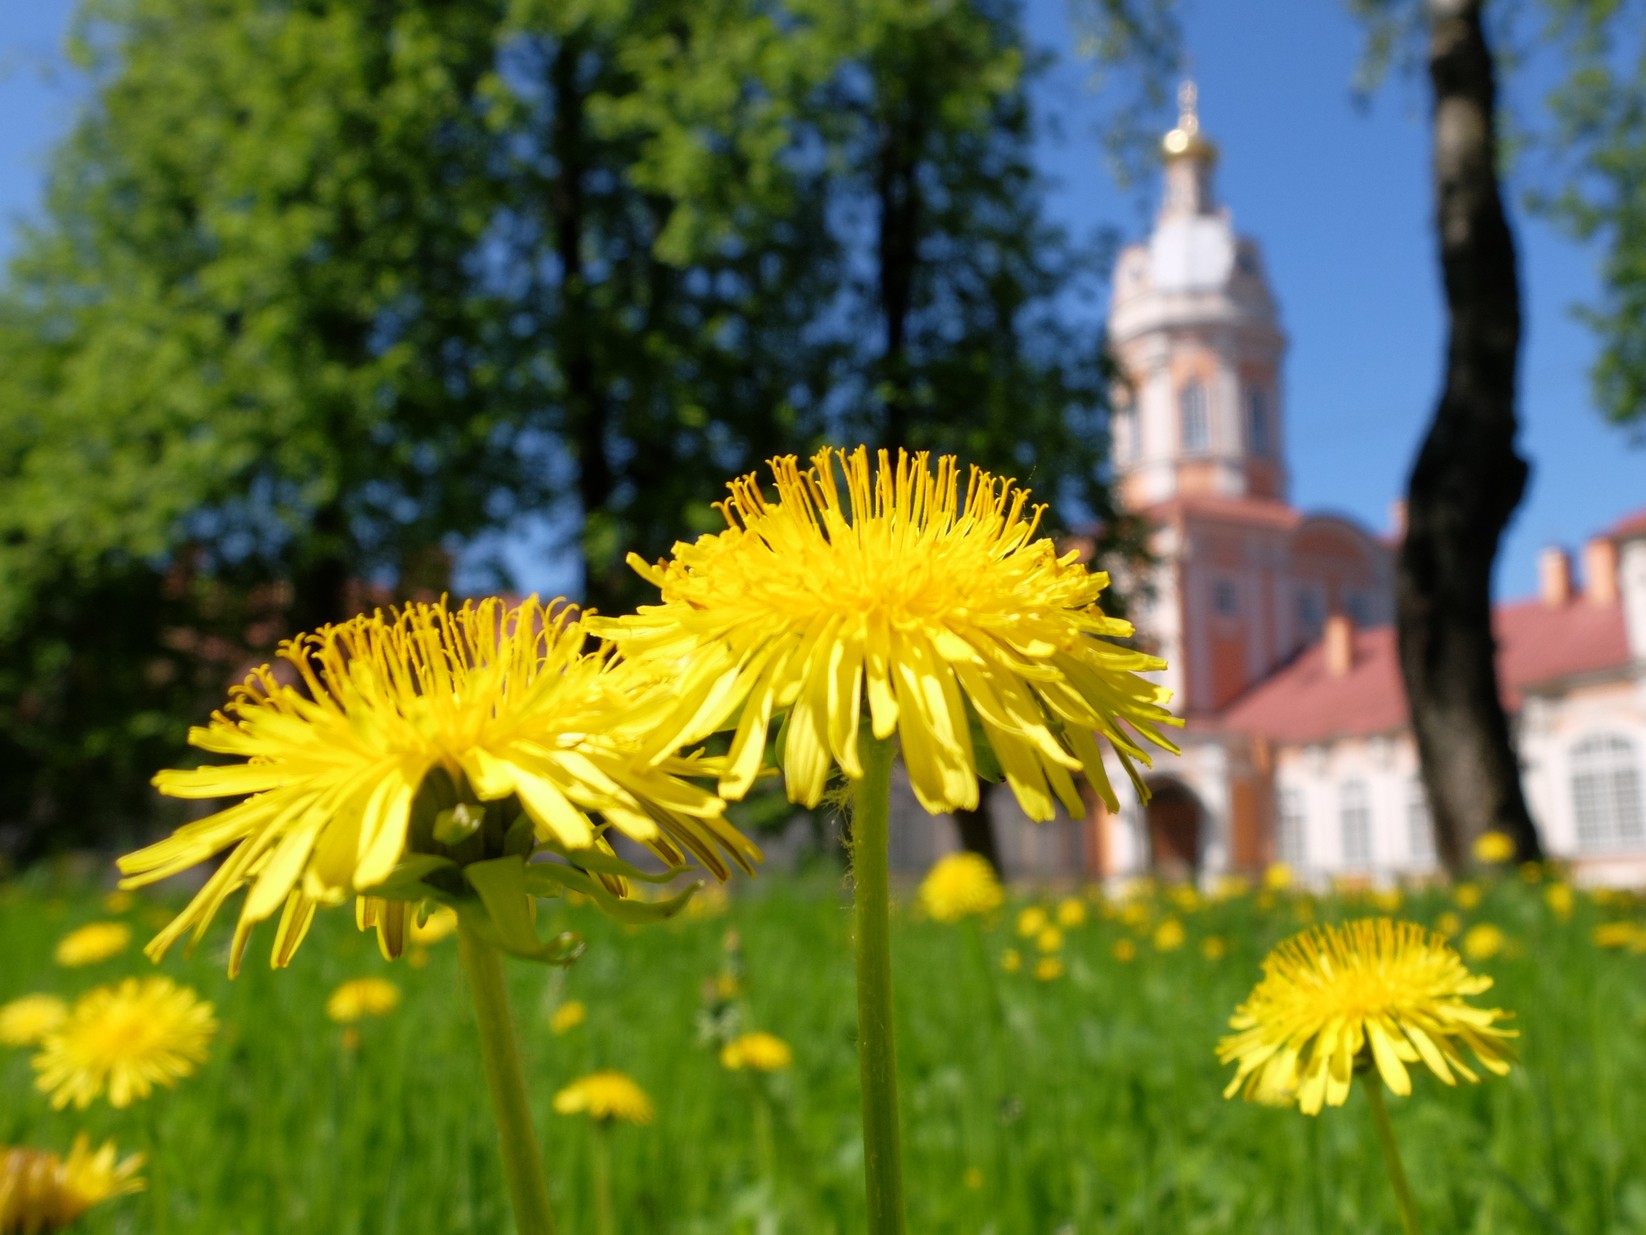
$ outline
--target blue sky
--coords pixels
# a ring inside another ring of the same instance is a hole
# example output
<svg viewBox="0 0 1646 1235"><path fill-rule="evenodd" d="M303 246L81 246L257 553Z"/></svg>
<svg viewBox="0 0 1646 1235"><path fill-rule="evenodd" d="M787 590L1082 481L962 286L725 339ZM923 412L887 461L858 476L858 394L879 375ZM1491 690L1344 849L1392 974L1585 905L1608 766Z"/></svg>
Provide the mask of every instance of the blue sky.
<svg viewBox="0 0 1646 1235"><path fill-rule="evenodd" d="M1305 508L1341 511L1383 530L1437 393L1444 335L1439 279L1430 229L1426 97L1419 82L1393 83L1366 109L1355 107L1348 87L1361 48L1358 30L1337 5L1316 0L1217 0L1192 6L1186 14L1187 43L1200 89L1202 124L1223 150L1217 187L1240 229L1260 239L1291 342L1285 373L1293 501ZM1526 334L1522 363L1521 450L1533 463L1532 483L1505 541L1497 572L1497 593L1508 598L1535 590L1535 554L1548 543L1575 546L1625 512L1646 505L1646 452L1600 421L1592 409L1586 374L1596 347L1570 307L1597 294L1596 259L1514 205L1521 255ZM11 220L36 208L48 149L70 124L83 87L63 64L59 46L72 8L70 0L33 0L0 6L0 251L11 248ZM1074 41L1063 0L1029 0L1032 37L1063 56L1039 90L1045 111L1059 119L1062 138L1042 140L1042 163L1056 182L1052 207L1071 230L1118 227L1129 240L1144 232L1152 202L1114 187L1092 133L1104 108L1072 54ZM553 590L561 583L545 562L542 578L522 580Z"/></svg>

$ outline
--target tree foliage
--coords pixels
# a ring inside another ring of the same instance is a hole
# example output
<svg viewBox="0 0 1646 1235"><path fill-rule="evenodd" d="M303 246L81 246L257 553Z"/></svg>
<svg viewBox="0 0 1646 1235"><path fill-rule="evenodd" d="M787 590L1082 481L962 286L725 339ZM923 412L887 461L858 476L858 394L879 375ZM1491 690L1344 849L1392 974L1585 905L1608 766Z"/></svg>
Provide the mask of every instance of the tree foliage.
<svg viewBox="0 0 1646 1235"><path fill-rule="evenodd" d="M1111 513L1102 479L1106 378L1094 332L1069 321L1068 300L1093 271L1092 255L1046 224L1027 86L1034 71L1013 0L739 0L709 7L680 0L476 0L85 0L74 42L93 97L52 165L46 217L23 237L0 307L0 773L12 790L0 818L57 841L142 815L142 772L174 756L184 725L281 635L345 616L364 596L445 586L445 560L530 517L576 547L587 601L609 611L642 595L623 555L662 556L673 542L719 525L711 506L722 479L830 438L953 450L1034 484L1064 521Z"/></svg>

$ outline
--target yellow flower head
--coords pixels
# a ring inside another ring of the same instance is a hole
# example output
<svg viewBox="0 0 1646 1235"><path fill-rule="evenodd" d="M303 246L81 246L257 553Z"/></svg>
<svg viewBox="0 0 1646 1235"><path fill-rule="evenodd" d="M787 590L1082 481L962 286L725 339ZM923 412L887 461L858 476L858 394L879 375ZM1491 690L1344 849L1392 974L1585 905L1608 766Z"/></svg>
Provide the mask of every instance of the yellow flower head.
<svg viewBox="0 0 1646 1235"><path fill-rule="evenodd" d="M1293 872L1290 866L1282 862L1277 862L1272 864L1265 870L1263 878L1263 886L1269 891L1283 891L1290 888L1294 882Z"/></svg>
<svg viewBox="0 0 1646 1235"><path fill-rule="evenodd" d="M1065 966L1063 960L1059 957L1054 955L1044 956L1037 960L1034 970L1034 977L1038 980L1044 982L1054 981L1062 977L1065 972Z"/></svg>
<svg viewBox="0 0 1646 1235"><path fill-rule="evenodd" d="M143 1190L144 1182L136 1175L144 1160L138 1153L119 1160L114 1144L109 1141L94 1153L82 1132L66 1158L44 1150L0 1146L0 1235L51 1235L67 1228L91 1207L113 1197Z"/></svg>
<svg viewBox="0 0 1646 1235"><path fill-rule="evenodd" d="M1505 832L1490 830L1477 837L1473 844L1473 854L1477 862L1486 865L1499 865L1509 862L1515 857L1516 847L1512 838Z"/></svg>
<svg viewBox="0 0 1646 1235"><path fill-rule="evenodd" d="M1465 1063L1462 1048L1471 1049L1482 1066L1496 1075L1506 1074L1513 1056L1503 1039L1515 1034L1496 1025L1507 1014L1473 1006L1464 1000L1491 988L1491 978L1472 975L1442 939L1417 925L1384 918L1314 927L1278 945L1263 962L1264 977L1229 1023L1237 1032L1218 1045L1221 1062L1237 1061L1237 1072L1224 1096L1242 1091L1250 1101L1264 1088L1271 1093L1295 1087L1299 1108L1309 1115L1346 1101L1355 1070L1374 1066L1394 1094L1409 1095L1412 1086L1406 1064L1420 1061L1450 1086L1458 1074L1471 1082L1480 1079Z"/></svg>
<svg viewBox="0 0 1646 1235"><path fill-rule="evenodd" d="M374 977L365 977L346 981L339 985L328 998L325 1011L328 1018L340 1024L352 1024L368 1018L385 1017L394 1011L401 1001L401 990L393 983L385 979Z"/></svg>
<svg viewBox="0 0 1646 1235"><path fill-rule="evenodd" d="M1036 948L1043 953L1054 953L1062 949L1064 938L1061 929L1055 926L1046 926L1036 937Z"/></svg>
<svg viewBox="0 0 1646 1235"><path fill-rule="evenodd" d="M1046 910L1038 906L1028 906L1020 911L1016 924L1016 930L1019 937L1028 938L1038 935L1051 922Z"/></svg>
<svg viewBox="0 0 1646 1235"><path fill-rule="evenodd" d="M1001 956L1001 966L1004 972L1014 974L1020 972L1022 965L1022 956L1017 948L1005 948Z"/></svg>
<svg viewBox="0 0 1646 1235"><path fill-rule="evenodd" d="M1491 923L1478 923L1470 928L1463 936L1461 942L1461 951L1468 960L1479 961L1489 960L1503 952L1507 943L1507 937L1501 928Z"/></svg>
<svg viewBox="0 0 1646 1235"><path fill-rule="evenodd" d="M163 977L127 978L117 985L97 988L78 999L65 1022L44 1038L34 1062L37 1088L50 1094L53 1108L61 1109L71 1104L83 1110L106 1091L110 1104L119 1109L148 1096L155 1085L171 1086L203 1062L217 1026L212 1005L199 999L194 992Z"/></svg>
<svg viewBox="0 0 1646 1235"><path fill-rule="evenodd" d="M1213 935L1206 938L1202 941L1201 950L1203 957L1210 961L1218 961L1227 955L1228 947L1227 943L1222 937Z"/></svg>
<svg viewBox="0 0 1646 1235"><path fill-rule="evenodd" d="M1137 951L1136 943L1128 938L1120 938L1112 944L1111 953L1116 961L1123 963L1129 963L1136 959Z"/></svg>
<svg viewBox="0 0 1646 1235"><path fill-rule="evenodd" d="M758 1031L743 1035L726 1044L721 1051L720 1060L722 1066L730 1070L747 1070L770 1072L788 1069L793 1063L792 1051L788 1044L771 1033Z"/></svg>
<svg viewBox="0 0 1646 1235"><path fill-rule="evenodd" d="M129 947L132 933L130 926L120 922L93 922L72 931L58 942L54 951L54 959L57 964L67 967L77 967L98 963L121 953Z"/></svg>
<svg viewBox="0 0 1646 1235"><path fill-rule="evenodd" d="M1088 913L1085 902L1076 897L1067 897L1061 901L1057 907L1057 922L1063 928L1072 930L1080 927L1087 921Z"/></svg>
<svg viewBox="0 0 1646 1235"><path fill-rule="evenodd" d="M126 887L151 883L233 849L193 902L147 948L156 958L191 927L197 940L230 893L249 884L230 958L234 973L251 927L283 908L273 961L283 966L309 927L316 904L334 904L383 884L409 854L461 864L499 858L536 845L572 855L610 852L601 836L607 824L678 866L687 850L720 878L728 874L722 852L747 870L759 851L724 820L722 800L682 778L702 771L670 750L640 753L654 739L649 713L673 700L666 682L584 649L587 632L566 607L541 606L535 596L514 607L494 598L452 610L444 603L411 605L392 617L378 612L287 641L280 649L281 667L256 669L207 727L190 730L191 744L240 762L158 774L156 787L172 796L201 799L246 795L240 803L179 829L172 837L120 860ZM372 897L360 923L403 932L403 903L389 913Z"/></svg>
<svg viewBox="0 0 1646 1235"><path fill-rule="evenodd" d="M69 1008L66 1002L55 994L38 993L23 996L0 1007L0 1044L16 1047L35 1045L67 1019Z"/></svg>
<svg viewBox="0 0 1646 1235"><path fill-rule="evenodd" d="M1595 944L1600 947L1610 949L1628 949L1632 951L1646 951L1646 931L1631 922L1611 922L1595 927L1592 937Z"/></svg>
<svg viewBox="0 0 1646 1235"><path fill-rule="evenodd" d="M1443 937L1450 938L1459 934L1462 929L1462 919L1455 911L1447 910L1438 915L1435 922L1435 930Z"/></svg>
<svg viewBox="0 0 1646 1235"><path fill-rule="evenodd" d="M1482 899L1482 892L1478 885L1471 883L1463 883L1456 886L1454 893L1454 899L1460 909L1467 911L1477 908Z"/></svg>
<svg viewBox="0 0 1646 1235"><path fill-rule="evenodd" d="M976 726L1029 818L1052 818L1055 798L1077 817L1085 812L1073 774L1082 770L1112 809L1115 803L1098 738L1109 742L1142 794L1135 763L1150 761L1139 739L1175 751L1160 727L1179 723L1163 706L1170 692L1139 676L1164 662L1104 640L1132 634L1131 624L1103 615L1096 601L1109 580L1035 535L1039 513L1014 483L974 469L962 494L956 459L941 457L934 475L926 455L879 455L877 465L862 448L820 451L804 471L792 456L771 460L777 498L769 500L752 474L732 482L725 531L675 546L673 559L652 567L631 555L632 566L661 590L661 603L595 626L625 653L674 666L680 702L666 741L693 741L724 725L736 724L721 792L743 795L759 771L772 717L787 712L779 753L791 801L817 806L832 766L860 779L859 726L865 703L875 738L898 736L914 794L928 812L977 807Z"/></svg>
<svg viewBox="0 0 1646 1235"><path fill-rule="evenodd" d="M919 896L921 905L933 920L944 923L954 923L968 916L987 914L1000 907L1003 901L1003 890L992 865L980 855L968 852L957 852L945 856L936 862L920 885Z"/></svg>
<svg viewBox="0 0 1646 1235"><path fill-rule="evenodd" d="M1181 948L1186 941L1187 935L1182 923L1177 918L1167 918L1161 922L1154 932L1153 939L1154 947L1159 951L1172 951Z"/></svg>
<svg viewBox="0 0 1646 1235"><path fill-rule="evenodd" d="M1575 909L1575 896L1571 885L1561 882L1549 884L1545 889L1544 894L1545 901L1552 914L1561 921L1569 920Z"/></svg>
<svg viewBox="0 0 1646 1235"><path fill-rule="evenodd" d="M570 1000L556 1007L549 1019L549 1029L556 1035L562 1035L583 1024L586 1019L586 1006L582 1001Z"/></svg>
<svg viewBox="0 0 1646 1235"><path fill-rule="evenodd" d="M558 1114L585 1114L601 1123L617 1120L643 1125L651 1123L654 1116L653 1105L644 1091L629 1076L614 1070L604 1070L582 1077L559 1091L553 1098L553 1108Z"/></svg>

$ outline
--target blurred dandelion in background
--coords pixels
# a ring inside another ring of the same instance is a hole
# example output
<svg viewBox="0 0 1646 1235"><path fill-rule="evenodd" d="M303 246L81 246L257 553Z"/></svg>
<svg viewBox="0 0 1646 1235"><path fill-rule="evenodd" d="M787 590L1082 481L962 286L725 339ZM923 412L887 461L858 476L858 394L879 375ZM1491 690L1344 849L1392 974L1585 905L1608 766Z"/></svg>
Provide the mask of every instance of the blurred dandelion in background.
<svg viewBox="0 0 1646 1235"><path fill-rule="evenodd" d="M549 1019L549 1029L557 1036L564 1035L585 1022L587 1013L585 1004L577 1000L569 1000L555 1008Z"/></svg>
<svg viewBox="0 0 1646 1235"><path fill-rule="evenodd" d="M326 1002L325 1011L328 1018L340 1024L353 1024L365 1019L385 1017L394 1011L401 1003L401 991L394 983L379 977L365 977L347 981L336 987Z"/></svg>
<svg viewBox="0 0 1646 1235"><path fill-rule="evenodd" d="M37 1087L50 1095L53 1108L85 1108L106 1093L110 1105L120 1109L148 1096L156 1085L168 1087L193 1073L205 1059L218 1026L212 1005L166 977L127 978L117 985L97 988L79 998L62 1024L43 1038L34 1061Z"/></svg>
<svg viewBox="0 0 1646 1235"><path fill-rule="evenodd" d="M0 1145L0 1235L52 1235L67 1228L91 1207L118 1196L142 1191L145 1182L137 1175L144 1161L139 1153L120 1159L112 1141L93 1152L86 1134L80 1133L66 1158L45 1150Z"/></svg>
<svg viewBox="0 0 1646 1235"><path fill-rule="evenodd" d="M562 1115L585 1115L597 1122L621 1121L641 1125L651 1124L655 1114L652 1102L643 1089L629 1076L617 1070L602 1070L577 1079L557 1092L553 1099L553 1110Z"/></svg>
<svg viewBox="0 0 1646 1235"><path fill-rule="evenodd" d="M98 963L118 955L130 946L132 935L131 928L123 922L93 922L72 931L58 942L53 954L56 963L65 967L80 967Z"/></svg>
<svg viewBox="0 0 1646 1235"><path fill-rule="evenodd" d="M987 914L999 908L1004 900L1003 889L994 869L987 859L975 853L957 852L945 856L936 862L919 886L919 902L929 917L941 923L954 923L968 917Z"/></svg>
<svg viewBox="0 0 1646 1235"><path fill-rule="evenodd" d="M0 1007L0 1044L16 1047L33 1046L58 1027L68 1018L69 1006L61 997L48 993L38 993L22 996Z"/></svg>
<svg viewBox="0 0 1646 1235"><path fill-rule="evenodd" d="M725 1069L736 1071L745 1070L761 1072L773 1072L789 1069L793 1062L792 1048L783 1040L770 1032L756 1031L739 1036L724 1046L720 1054L720 1062Z"/></svg>

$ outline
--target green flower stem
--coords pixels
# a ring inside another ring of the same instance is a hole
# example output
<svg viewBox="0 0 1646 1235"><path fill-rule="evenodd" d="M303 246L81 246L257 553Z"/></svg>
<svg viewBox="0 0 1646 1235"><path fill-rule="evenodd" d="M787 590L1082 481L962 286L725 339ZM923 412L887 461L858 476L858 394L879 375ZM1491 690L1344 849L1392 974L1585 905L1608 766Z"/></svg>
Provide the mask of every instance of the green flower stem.
<svg viewBox="0 0 1646 1235"><path fill-rule="evenodd" d="M596 1235L616 1235L611 1187L611 1150L610 1143L611 1129L609 1120L599 1119L596 1123L593 1151L595 1172L595 1183Z"/></svg>
<svg viewBox="0 0 1646 1235"><path fill-rule="evenodd" d="M1383 1152L1387 1169L1395 1191L1402 1218L1405 1235L1421 1235L1421 1229L1408 1181L1401 1162L1391 1123L1382 1093L1382 1083L1375 1073L1369 1073L1363 1078L1365 1089Z"/></svg>
<svg viewBox="0 0 1646 1235"><path fill-rule="evenodd" d="M890 780L894 746L865 733L860 744L864 775L855 786L852 821L855 931L857 948L858 1033L869 1235L903 1235L904 1213L897 1100L889 936L889 828Z"/></svg>
<svg viewBox="0 0 1646 1235"><path fill-rule="evenodd" d="M511 1018L500 953L480 938L460 919L459 938L461 959L475 1004L482 1057L498 1125L503 1162L519 1235L556 1235L542 1161L532 1123L514 1029Z"/></svg>

